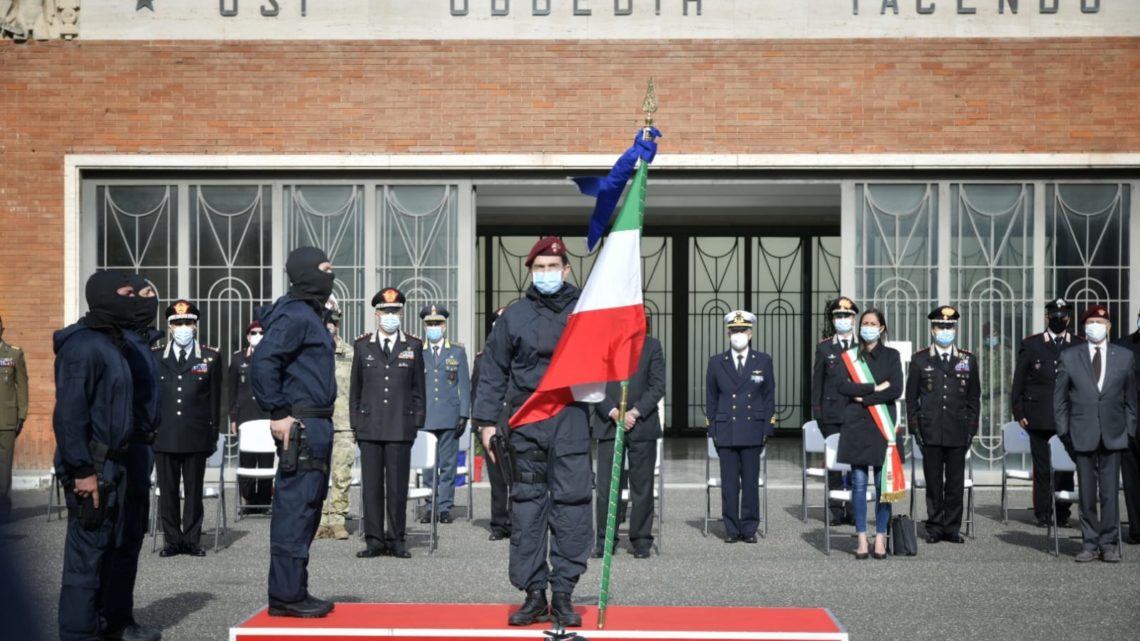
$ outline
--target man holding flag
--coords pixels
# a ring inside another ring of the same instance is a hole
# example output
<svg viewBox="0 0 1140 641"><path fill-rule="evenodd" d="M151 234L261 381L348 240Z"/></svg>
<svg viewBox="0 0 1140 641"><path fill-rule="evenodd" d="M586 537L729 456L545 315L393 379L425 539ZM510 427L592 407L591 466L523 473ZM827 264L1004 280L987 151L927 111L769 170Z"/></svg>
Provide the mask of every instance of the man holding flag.
<svg viewBox="0 0 1140 641"><path fill-rule="evenodd" d="M636 369L646 331L642 298L640 240L648 165L657 149L651 138L659 132L647 130L620 159L606 179L579 179L580 189L599 198L591 224L590 245L595 243L638 160L642 161L633 184L583 291L564 281L570 272L564 243L557 237L544 237L530 250L526 262L533 280L523 299L509 306L496 323L485 347L473 416L487 451L495 451L492 441L504 398L511 409L509 444L514 469L503 469L510 485L511 538L509 572L511 583L528 594L520 610L509 615L509 625L528 625L551 618L562 627L581 626L581 616L575 612L570 598L589 556L594 535L590 515L591 485L590 444L587 403L601 401L607 381L628 380ZM545 590L549 583L554 593L548 607Z"/></svg>

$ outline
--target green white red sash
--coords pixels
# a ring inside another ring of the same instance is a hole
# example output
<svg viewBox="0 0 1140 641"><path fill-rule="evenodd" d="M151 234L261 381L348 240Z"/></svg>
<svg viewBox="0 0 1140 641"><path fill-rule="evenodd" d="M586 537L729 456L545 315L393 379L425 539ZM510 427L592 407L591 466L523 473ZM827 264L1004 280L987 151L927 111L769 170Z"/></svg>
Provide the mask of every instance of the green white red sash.
<svg viewBox="0 0 1140 641"><path fill-rule="evenodd" d="M907 492L907 480L901 457L897 448L895 437L897 425L890 412L887 404L876 404L867 408L880 432L887 442L887 448L879 492L881 501L894 502L902 500ZM858 349L851 349L843 353L843 360L848 372L854 381L861 384L877 384L866 362L857 357Z"/></svg>

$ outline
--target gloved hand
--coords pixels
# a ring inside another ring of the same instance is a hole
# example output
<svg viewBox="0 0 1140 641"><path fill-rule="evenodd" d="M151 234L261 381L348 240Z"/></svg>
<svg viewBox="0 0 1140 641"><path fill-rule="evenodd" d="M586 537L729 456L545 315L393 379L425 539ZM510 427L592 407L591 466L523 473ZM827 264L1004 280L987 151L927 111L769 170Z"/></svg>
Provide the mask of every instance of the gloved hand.
<svg viewBox="0 0 1140 641"><path fill-rule="evenodd" d="M458 439L462 437L465 431L467 426L468 418L460 416L458 421L455 427L455 438Z"/></svg>
<svg viewBox="0 0 1140 641"><path fill-rule="evenodd" d="M16 425L15 436L19 436L25 423L25 419L19 419Z"/></svg>

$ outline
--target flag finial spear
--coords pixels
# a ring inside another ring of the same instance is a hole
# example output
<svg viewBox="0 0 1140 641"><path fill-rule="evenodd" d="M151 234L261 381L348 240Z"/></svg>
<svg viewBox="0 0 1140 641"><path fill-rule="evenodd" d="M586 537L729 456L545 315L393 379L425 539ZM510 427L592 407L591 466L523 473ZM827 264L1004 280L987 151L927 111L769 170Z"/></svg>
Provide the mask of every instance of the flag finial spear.
<svg viewBox="0 0 1140 641"><path fill-rule="evenodd" d="M653 114L658 110L658 103L656 93L655 82L651 76L648 84L642 108L645 113L645 126L643 132L643 138L647 140L651 138L649 131L653 124Z"/></svg>

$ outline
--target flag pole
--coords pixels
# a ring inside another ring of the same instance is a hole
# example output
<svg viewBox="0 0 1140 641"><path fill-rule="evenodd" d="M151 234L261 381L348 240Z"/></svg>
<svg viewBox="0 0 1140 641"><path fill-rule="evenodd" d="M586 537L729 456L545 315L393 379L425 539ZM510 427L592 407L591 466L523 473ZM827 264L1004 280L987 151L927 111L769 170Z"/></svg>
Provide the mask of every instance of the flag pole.
<svg viewBox="0 0 1140 641"><path fill-rule="evenodd" d="M621 382L621 393L617 417L615 421L615 435L605 534L603 545L603 559L598 611L598 629L604 629L609 598L613 548L612 543L616 537L617 519L617 512L620 496L620 482L622 469L625 429L624 425L628 399L628 379ZM643 110L645 114L645 123L642 136L644 140L650 140L654 114L658 107L654 80L650 78L643 103Z"/></svg>

